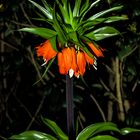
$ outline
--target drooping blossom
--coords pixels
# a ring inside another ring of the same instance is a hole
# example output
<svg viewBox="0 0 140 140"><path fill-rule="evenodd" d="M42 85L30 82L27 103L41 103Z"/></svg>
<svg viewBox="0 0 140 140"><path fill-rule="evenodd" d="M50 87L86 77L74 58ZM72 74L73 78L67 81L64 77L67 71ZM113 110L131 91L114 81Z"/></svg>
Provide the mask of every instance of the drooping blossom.
<svg viewBox="0 0 140 140"><path fill-rule="evenodd" d="M38 50L36 50L38 58L39 57L43 57L43 58L45 62L44 64L46 64L50 59L54 58L57 54L57 52L53 49L51 44L49 40L46 41L42 44L35 48Z"/></svg>
<svg viewBox="0 0 140 140"><path fill-rule="evenodd" d="M68 74L66 73L64 61L63 62L64 58L62 52L58 52L57 56L58 60L58 62L59 70L60 74L66 74L64 75Z"/></svg>
<svg viewBox="0 0 140 140"><path fill-rule="evenodd" d="M64 61L65 66L65 70L67 74L70 69L71 69L72 61L72 57L71 50L68 46L66 49L65 47L62 51L63 56L63 60L61 61Z"/></svg>
<svg viewBox="0 0 140 140"><path fill-rule="evenodd" d="M78 71L75 75L77 76L75 77L79 77L79 75L83 76L85 72L86 68L86 59L84 53L85 52L79 51L77 53L77 59Z"/></svg>
<svg viewBox="0 0 140 140"><path fill-rule="evenodd" d="M76 52L74 48L72 47L69 47L62 49L62 52L59 52L58 55L58 60L59 72L62 74L68 74L68 72L71 78L74 74L75 73L78 71L77 61L76 58L77 60L76 56Z"/></svg>
<svg viewBox="0 0 140 140"><path fill-rule="evenodd" d="M93 52L97 57L104 57L104 56L100 48L97 48L93 43L89 43L88 45Z"/></svg>
<svg viewBox="0 0 140 140"><path fill-rule="evenodd" d="M60 74L65 74L63 75L69 74L70 78L71 77L74 75L76 77L83 76L86 70L86 64L95 66L94 65L96 62L96 57L103 57L103 53L102 53L101 49L96 48L94 45L95 44L89 43L88 46L90 47L91 51L92 54L96 55L95 58L90 57L84 50L75 48L74 46L72 47L67 47L61 48L61 46L59 43L59 49L60 47L61 51L57 52L54 50L49 40L48 40L44 42L46 43L41 44L40 46L36 47L37 51L37 56L42 57L45 61L45 63L43 65L47 63L48 61L57 56L59 70Z"/></svg>

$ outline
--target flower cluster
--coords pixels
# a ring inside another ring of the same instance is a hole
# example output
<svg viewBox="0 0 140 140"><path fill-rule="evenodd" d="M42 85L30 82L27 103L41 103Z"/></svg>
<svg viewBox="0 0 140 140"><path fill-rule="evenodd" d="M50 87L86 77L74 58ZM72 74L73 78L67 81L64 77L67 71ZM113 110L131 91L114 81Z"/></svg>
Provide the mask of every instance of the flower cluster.
<svg viewBox="0 0 140 140"><path fill-rule="evenodd" d="M86 64L90 65L94 65L94 64L96 60L95 58L98 57L103 57L103 53L102 53L101 49L96 48L93 43L89 43L88 45L91 50L91 53L95 53L94 54L96 57L93 58L89 56L86 52L81 49L74 47L66 47L61 50L62 51L57 52L54 50L49 40L47 40L42 44L37 47L36 46L37 56L39 57L43 57L45 63L42 65L47 64L48 61L57 56L58 63L59 69L60 74L69 74L70 78L71 77L74 75L76 77L83 76L86 70Z"/></svg>

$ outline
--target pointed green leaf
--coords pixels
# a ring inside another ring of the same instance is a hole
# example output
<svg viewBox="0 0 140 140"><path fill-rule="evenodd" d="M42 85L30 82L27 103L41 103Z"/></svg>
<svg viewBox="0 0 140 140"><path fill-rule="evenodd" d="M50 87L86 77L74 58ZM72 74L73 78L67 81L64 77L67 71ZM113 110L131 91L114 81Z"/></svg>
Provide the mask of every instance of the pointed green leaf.
<svg viewBox="0 0 140 140"><path fill-rule="evenodd" d="M78 17L79 15L80 8L81 4L81 0L76 0L75 3L73 11L73 17Z"/></svg>
<svg viewBox="0 0 140 140"><path fill-rule="evenodd" d="M84 4L82 5L81 6L80 13L79 13L81 17L83 14L88 8L90 4L89 5L89 0L86 0Z"/></svg>
<svg viewBox="0 0 140 140"><path fill-rule="evenodd" d="M48 13L50 13L51 16L52 17L52 10L53 10L52 7L47 2L46 0L41 0L45 8L48 11ZM52 18L51 18L52 19Z"/></svg>
<svg viewBox="0 0 140 140"><path fill-rule="evenodd" d="M97 0L91 4L89 4L87 5L87 9L84 10L84 12L81 17L81 19L82 21L85 16L92 8L94 6L99 2L101 1L99 0Z"/></svg>
<svg viewBox="0 0 140 140"><path fill-rule="evenodd" d="M61 28L60 24L57 19L55 8L55 6L54 4L53 17L54 21L53 19L54 23L54 27L58 34L58 37L62 45L63 46L66 42L67 40L64 29Z"/></svg>
<svg viewBox="0 0 140 140"><path fill-rule="evenodd" d="M106 18L98 18L94 20L88 20L85 22L83 22L83 25L84 27L90 29L88 28L94 27L94 26L104 22L105 20L106 22Z"/></svg>
<svg viewBox="0 0 140 140"><path fill-rule="evenodd" d="M114 7L100 12L90 17L89 20L93 20L102 16L110 12L115 11L122 9L123 6L116 6L118 7Z"/></svg>
<svg viewBox="0 0 140 140"><path fill-rule="evenodd" d="M99 132L103 132L103 131L110 130L110 129L114 131L114 130L117 131L117 129L115 128L117 128L116 124L109 122L104 122L102 123L98 123L90 125L81 131L77 137L76 140L83 140L88 139L93 136ZM104 129L102 129L102 127L106 127L106 130Z"/></svg>
<svg viewBox="0 0 140 140"><path fill-rule="evenodd" d="M9 138L9 140L58 140L56 138L48 134L37 131L26 131L18 135L14 135Z"/></svg>
<svg viewBox="0 0 140 140"><path fill-rule="evenodd" d="M32 4L38 8L47 18L52 19L52 13L49 12L51 11L49 11L40 5L35 2L31 0L29 0Z"/></svg>
<svg viewBox="0 0 140 140"><path fill-rule="evenodd" d="M112 136L106 135L101 135L88 139L91 140L120 140Z"/></svg>
<svg viewBox="0 0 140 140"><path fill-rule="evenodd" d="M105 18L101 18L103 19L97 19L90 21L92 20L87 20L83 22L81 22L76 26L78 26L77 30L80 35L83 35L84 33L92 30L93 32L93 27L94 29L96 25L104 22L105 20Z"/></svg>
<svg viewBox="0 0 140 140"><path fill-rule="evenodd" d="M73 16L70 4L70 2L68 6L69 11L70 23L73 28L74 23L73 25Z"/></svg>
<svg viewBox="0 0 140 140"><path fill-rule="evenodd" d="M93 20L87 20L80 23L79 26L83 26L82 27L87 29L88 31L91 27L92 28L96 25L100 24L101 23L109 23L117 21L124 20L128 19L127 16L123 15L121 16L113 16L105 18L97 18Z"/></svg>
<svg viewBox="0 0 140 140"><path fill-rule="evenodd" d="M23 28L18 30L21 31L22 31L31 33L42 37L46 39L52 38L53 37L57 35L58 34L54 31L50 29L38 27L33 27L35 28Z"/></svg>
<svg viewBox="0 0 140 140"><path fill-rule="evenodd" d="M95 136L97 133L98 133L106 131L112 131L120 133L120 131L117 127L117 126L106 125L104 126L103 126L97 129L94 133Z"/></svg>
<svg viewBox="0 0 140 140"><path fill-rule="evenodd" d="M60 140L68 140L68 137L67 136L55 122L45 118L42 118L43 122L57 135Z"/></svg>
<svg viewBox="0 0 140 140"><path fill-rule="evenodd" d="M40 18L40 22L42 18L42 21L46 21L48 24L52 26L53 22L53 20L48 18L45 17L47 16L45 16L39 12L37 11L34 12L38 15L36 16L40 16L37 18ZM38 19L36 18L31 18L34 19Z"/></svg>
<svg viewBox="0 0 140 140"><path fill-rule="evenodd" d="M114 28L109 26L104 26L106 27L102 27L96 30L94 30L94 31L87 34L85 36L91 39L95 39L93 40L97 41L110 37L117 35L121 35L119 31Z"/></svg>
<svg viewBox="0 0 140 140"><path fill-rule="evenodd" d="M60 10L63 17L63 19L67 25L68 24L70 23L70 19L67 6L65 4L63 5L58 1L60 0L56 0L56 1L58 5Z"/></svg>
<svg viewBox="0 0 140 140"><path fill-rule="evenodd" d="M125 128L121 129L121 134L124 135L134 132L140 132L140 129L132 128Z"/></svg>
<svg viewBox="0 0 140 140"><path fill-rule="evenodd" d="M123 16L115 16L107 17L105 21L105 23L109 23L118 21L123 20L127 20L129 18L125 15L121 15Z"/></svg>

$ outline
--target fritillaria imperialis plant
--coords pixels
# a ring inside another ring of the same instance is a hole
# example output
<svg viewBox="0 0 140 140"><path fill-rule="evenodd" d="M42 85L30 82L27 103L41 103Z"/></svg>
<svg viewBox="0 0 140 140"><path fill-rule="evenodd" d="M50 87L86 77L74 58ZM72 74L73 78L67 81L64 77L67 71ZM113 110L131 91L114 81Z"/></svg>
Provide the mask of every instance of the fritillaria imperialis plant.
<svg viewBox="0 0 140 140"><path fill-rule="evenodd" d="M116 29L110 26L105 26L98 28L96 28L97 25L105 23L110 23L115 21L122 20L126 19L126 16L118 16L102 17L105 15L113 11L121 10L122 6L118 6L100 12L89 16L88 14L90 10L94 8L101 0L93 1L86 0L83 4L83 0L75 0L75 4L72 9L70 2L67 0L60 0L62 1L57 0L54 4L53 8L44 0L42 0L44 7L31 0L29 0L32 4L38 8L42 14L41 20L46 21L46 27L36 27L24 28L19 31L24 31L32 33L40 36L46 39L45 43L41 43L38 47L36 47L38 56L43 58L45 64L47 65L53 58L57 57L58 61L59 70L60 74L65 74L65 75L69 74L70 77L74 76L78 77L84 75L86 69L86 65L96 65L96 57L103 57L102 49L95 42L105 38L120 34Z"/></svg>
<svg viewBox="0 0 140 140"><path fill-rule="evenodd" d="M78 78L79 77L84 75L87 65L88 67L93 66L95 69L97 63L96 61L98 57L104 57L103 50L96 42L100 40L120 34L118 30L113 27L109 26L109 24L116 21L123 20L127 19L126 16L121 15L117 16L115 15L111 16L107 16L109 13L120 10L123 6L117 6L97 13L93 12L94 8L96 6L99 4L100 0L92 1L88 0L84 1L80 0L71 1L67 0L55 0L53 7L44 0L42 0L42 5L39 4L31 0L28 0L39 10L41 18L36 18L39 20L45 22L46 27L26 27L19 30L27 32L43 37L45 41L36 47L37 56L42 58L45 62L41 66L45 65L49 67L57 56L59 70L60 74L66 75L66 87L67 117L68 133L69 139L73 139L74 136L73 109L72 97L73 93L72 81L74 76ZM95 14L91 14L92 12ZM70 136L73 135L73 137Z"/></svg>

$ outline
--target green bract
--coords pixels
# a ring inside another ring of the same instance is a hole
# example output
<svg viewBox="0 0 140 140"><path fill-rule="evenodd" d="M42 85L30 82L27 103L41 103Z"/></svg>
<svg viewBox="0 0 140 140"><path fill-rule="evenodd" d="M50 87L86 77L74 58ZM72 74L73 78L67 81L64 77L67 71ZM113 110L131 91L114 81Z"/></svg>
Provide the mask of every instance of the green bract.
<svg viewBox="0 0 140 140"><path fill-rule="evenodd" d="M73 7L72 9L71 3L67 0L56 0L54 3L53 7L48 4L45 0L42 0L42 2L43 6L35 2L36 1L28 0L37 8L38 8L41 13L41 18L37 18L37 20L44 21L45 21L47 26L43 28L41 27L36 27L38 28L33 27L20 29L20 31L24 31L38 35L46 39L52 40L51 41L52 46L55 50L57 49L56 44L57 41L61 43L62 47L66 46L69 42L79 46L80 47L90 56L93 57L93 56L87 48L85 42L92 42L100 40L120 34L118 30L117 31L114 27L110 27L109 25L98 28L97 27L98 24L104 25L113 22L121 20L125 20L128 18L124 15L120 16L114 15L113 16L105 17L104 16L111 12L116 11L122 9L122 6L118 6L107 9L94 14L89 15L89 12L98 4L99 4L100 0L97 0L93 2L88 0L84 1L80 0L75 0L75 2Z"/></svg>

